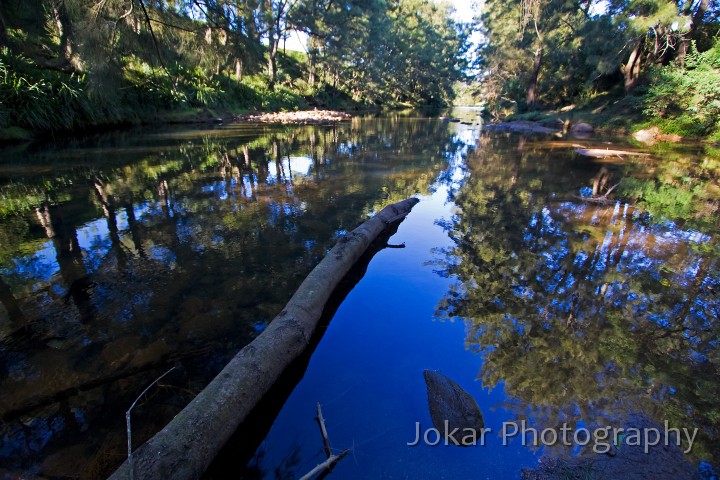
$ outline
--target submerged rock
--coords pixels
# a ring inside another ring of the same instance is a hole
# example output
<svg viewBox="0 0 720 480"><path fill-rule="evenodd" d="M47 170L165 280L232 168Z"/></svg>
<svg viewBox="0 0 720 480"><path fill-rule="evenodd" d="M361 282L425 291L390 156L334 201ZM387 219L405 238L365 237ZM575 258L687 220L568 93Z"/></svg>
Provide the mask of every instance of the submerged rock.
<svg viewBox="0 0 720 480"><path fill-rule="evenodd" d="M484 422L482 414L474 398L454 381L436 371L425 370L424 375L428 397L428 404L432 421L436 429L440 431L445 436L445 440L459 446L469 446L471 443L462 443L465 438L481 438ZM455 435L450 434L457 428Z"/></svg>

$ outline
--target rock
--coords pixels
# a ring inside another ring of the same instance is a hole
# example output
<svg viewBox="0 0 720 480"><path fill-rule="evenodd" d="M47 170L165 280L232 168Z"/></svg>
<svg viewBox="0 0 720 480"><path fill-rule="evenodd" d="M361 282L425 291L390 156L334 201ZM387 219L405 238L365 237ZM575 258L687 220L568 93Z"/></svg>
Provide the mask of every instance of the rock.
<svg viewBox="0 0 720 480"><path fill-rule="evenodd" d="M578 122L580 123L573 124L571 127L571 132L576 133L590 133L594 131L594 128L590 124L583 122Z"/></svg>
<svg viewBox="0 0 720 480"><path fill-rule="evenodd" d="M168 355L171 351L164 338L155 341L144 347L137 349L135 354L131 361L130 366L133 367L140 367L161 361L164 356Z"/></svg>
<svg viewBox="0 0 720 480"><path fill-rule="evenodd" d="M561 130L564 124L563 120L558 118L547 118L538 121L537 123L542 126L548 128L555 130Z"/></svg>
<svg viewBox="0 0 720 480"><path fill-rule="evenodd" d="M462 443L463 439L472 434L467 430L475 430L475 438L481 438L484 422L482 414L474 398L454 381L436 371L425 370L424 375L428 397L428 404L432 421L436 429L444 434L446 440L460 446L470 446ZM455 436L447 435L457 428Z"/></svg>
<svg viewBox="0 0 720 480"><path fill-rule="evenodd" d="M663 134L658 127L651 127L651 128L640 130L634 133L633 137L637 140L648 145L653 145L658 142L678 142L682 140L682 136L671 134Z"/></svg>
<svg viewBox="0 0 720 480"><path fill-rule="evenodd" d="M190 317L196 316L204 310L204 302L200 297L196 296L190 296L183 302L180 308L182 313Z"/></svg>

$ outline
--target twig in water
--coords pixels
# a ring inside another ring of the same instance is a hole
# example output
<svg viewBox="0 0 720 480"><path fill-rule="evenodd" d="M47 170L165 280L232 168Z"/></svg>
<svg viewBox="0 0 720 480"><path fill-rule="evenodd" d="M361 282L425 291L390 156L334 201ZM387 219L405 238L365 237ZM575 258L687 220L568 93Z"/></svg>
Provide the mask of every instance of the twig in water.
<svg viewBox="0 0 720 480"><path fill-rule="evenodd" d="M134 472L132 450L131 414L132 410L138 402L149 390L151 388L176 368L177 367L172 367L155 380L143 390L143 391L134 401L126 412L127 443L128 451L128 458L129 474L130 480L134 480Z"/></svg>
<svg viewBox="0 0 720 480"><path fill-rule="evenodd" d="M335 465L338 462L349 453L349 449L344 450L340 454L336 455L333 454L331 448L320 404L318 402L317 407L317 419L323 439L324 448L327 458L324 462L320 463L309 472L300 478L300 480L311 480L316 475L324 471L330 471Z"/></svg>

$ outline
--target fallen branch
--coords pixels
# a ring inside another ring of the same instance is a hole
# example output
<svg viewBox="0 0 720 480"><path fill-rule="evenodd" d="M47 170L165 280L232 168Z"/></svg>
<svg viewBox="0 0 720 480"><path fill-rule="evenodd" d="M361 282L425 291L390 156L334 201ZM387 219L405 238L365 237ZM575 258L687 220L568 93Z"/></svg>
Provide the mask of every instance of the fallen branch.
<svg viewBox="0 0 720 480"><path fill-rule="evenodd" d="M349 448L337 455L333 455L325 461L318 465L312 470L299 479L302 480L309 480L319 473L325 471L332 469L335 465L340 460L349 453Z"/></svg>
<svg viewBox="0 0 720 480"><path fill-rule="evenodd" d="M346 455L350 452L349 448L336 455L334 455L331 448L320 404L318 402L317 407L317 416L316 418L318 422L323 440L324 447L327 458L324 462L320 463L309 472L299 479L301 480L311 480L316 475L322 472L329 471Z"/></svg>
<svg viewBox="0 0 720 480"><path fill-rule="evenodd" d="M323 417L320 403L317 403L317 416L316 418L318 422L320 428L326 454L327 458L332 456L332 451Z"/></svg>
<svg viewBox="0 0 720 480"><path fill-rule="evenodd" d="M172 367L164 373L150 384L143 391L135 400L126 412L126 422L127 438L128 458L129 472L130 480L134 479L133 457L132 444L131 414L133 409L141 398L155 385L176 368Z"/></svg>
<svg viewBox="0 0 720 480"><path fill-rule="evenodd" d="M601 158L615 156L622 158L622 156L649 156L649 154L640 152L628 151L620 150L600 149L596 149L576 148L575 152L583 156L598 158Z"/></svg>
<svg viewBox="0 0 720 480"><path fill-rule="evenodd" d="M256 339L240 351L197 397L186 406L174 419L152 438L136 450L133 455L138 474L145 480L162 479L186 480L199 478L236 429L269 390L284 371L307 348L331 293L366 250L374 239L384 231L392 220L402 220L419 201L413 197L389 206L348 234L342 237L323 260L318 264L303 282L285 307ZM128 479L128 462L124 462L109 478L113 480Z"/></svg>

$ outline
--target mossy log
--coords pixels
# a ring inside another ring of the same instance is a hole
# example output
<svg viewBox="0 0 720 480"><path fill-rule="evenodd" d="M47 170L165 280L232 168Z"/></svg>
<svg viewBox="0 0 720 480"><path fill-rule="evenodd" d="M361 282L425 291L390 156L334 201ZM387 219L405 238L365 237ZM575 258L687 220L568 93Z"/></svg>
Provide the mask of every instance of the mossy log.
<svg viewBox="0 0 720 480"><path fill-rule="evenodd" d="M327 301L334 289L369 246L390 224L402 220L418 202L414 197L389 206L348 234L342 237L321 262L308 275L285 307L256 339L241 350L195 399L186 406L170 423L133 453L134 477L141 480L196 479L203 474L213 459L237 428L273 385L283 372L308 346ZM127 460L110 476L109 480L125 480L131 477Z"/></svg>

